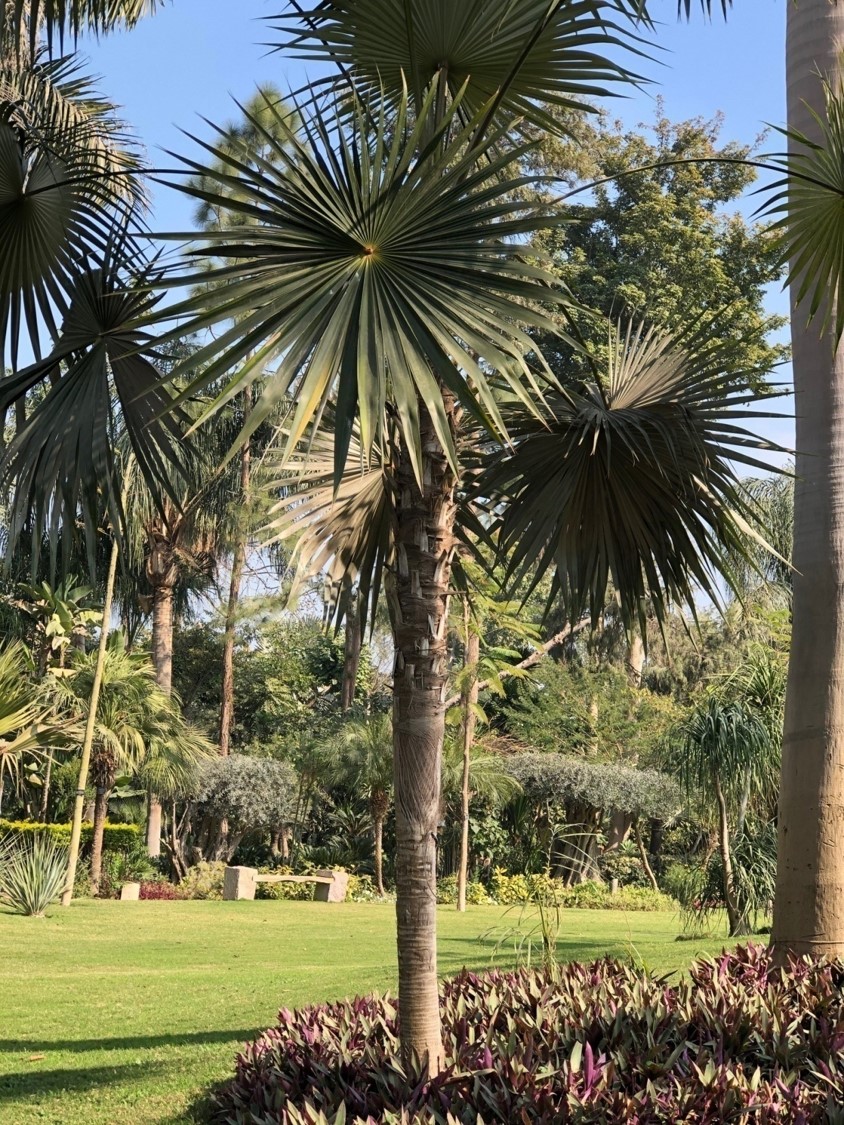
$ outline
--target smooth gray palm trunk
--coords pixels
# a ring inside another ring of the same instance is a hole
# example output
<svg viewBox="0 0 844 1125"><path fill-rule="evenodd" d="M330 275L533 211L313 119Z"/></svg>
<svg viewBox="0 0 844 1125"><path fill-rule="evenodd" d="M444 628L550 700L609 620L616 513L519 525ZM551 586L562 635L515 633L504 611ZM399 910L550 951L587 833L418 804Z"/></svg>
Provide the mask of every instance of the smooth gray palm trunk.
<svg viewBox="0 0 844 1125"><path fill-rule="evenodd" d="M429 1073L437 1073L443 1062L438 995L436 925L437 841L441 803L441 775L448 677L447 627L451 562L454 548L455 482L425 407L420 406L425 478L420 489L406 453L401 456L396 479L396 561L389 601L395 642L393 702L396 854L397 930L401 1045L406 1060L427 1066Z"/></svg>
<svg viewBox="0 0 844 1125"><path fill-rule="evenodd" d="M778 950L802 953L844 955L844 851L841 844L844 819L844 349L836 346L831 333L822 333L818 321L807 327L806 307L796 307L792 300L792 321L797 451L795 501L793 634L787 691L779 820L778 866L772 942ZM825 112L819 72L839 84L844 43L844 4L825 0L801 0L787 5L788 125L813 136L818 131L810 111Z"/></svg>

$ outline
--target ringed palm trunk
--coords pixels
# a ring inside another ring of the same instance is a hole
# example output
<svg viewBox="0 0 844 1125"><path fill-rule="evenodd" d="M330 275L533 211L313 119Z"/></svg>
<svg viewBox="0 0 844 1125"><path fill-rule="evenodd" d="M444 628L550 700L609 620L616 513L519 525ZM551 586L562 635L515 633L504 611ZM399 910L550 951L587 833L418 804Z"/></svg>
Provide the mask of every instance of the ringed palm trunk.
<svg viewBox="0 0 844 1125"><path fill-rule="evenodd" d="M385 892L383 880L383 829L389 805L389 798L383 790L377 790L373 793L370 806L373 823L374 849L374 870L376 891L382 898Z"/></svg>
<svg viewBox="0 0 844 1125"><path fill-rule="evenodd" d="M99 886L101 881L104 832L108 808L108 801L110 789L102 782L97 782L92 834L91 867L91 882L95 894L99 894Z"/></svg>
<svg viewBox="0 0 844 1125"><path fill-rule="evenodd" d="M454 546L455 480L424 405L420 404L424 480L420 488L405 449L400 452L396 475L396 562L390 604L395 646L393 693L394 762L396 829L397 930L401 1047L406 1060L420 1062L432 1075L441 1069L443 1059L437 978L436 909L437 843L448 674L447 627L451 563Z"/></svg>
<svg viewBox="0 0 844 1125"><path fill-rule="evenodd" d="M157 684L168 696L172 689L172 669L174 610L174 582L158 582L154 587L153 604L152 657ZM161 853L162 805L157 795L150 793L148 800L147 835L147 850L150 857L158 857Z"/></svg>
<svg viewBox="0 0 844 1125"><path fill-rule="evenodd" d="M844 347L835 345L832 333L821 334L818 320L807 327L806 306L797 305L792 287L792 334L796 427L793 630L787 690L778 828L778 858L772 941L780 953L844 955L844 855L841 848L841 825L844 818ZM821 0L804 0L787 6L788 125L813 137L818 131L810 110L824 114L820 73L838 85L841 81L841 52L844 47L844 4Z"/></svg>
<svg viewBox="0 0 844 1125"><path fill-rule="evenodd" d="M468 607L464 603L465 647L465 664L467 668L475 669L470 682L464 689L462 704L463 713L462 732L461 827L460 855L457 882L457 912L466 912L470 835L470 776L471 754L476 724L476 715L474 709L478 702L479 686L476 672L480 655L480 637L469 628Z"/></svg>

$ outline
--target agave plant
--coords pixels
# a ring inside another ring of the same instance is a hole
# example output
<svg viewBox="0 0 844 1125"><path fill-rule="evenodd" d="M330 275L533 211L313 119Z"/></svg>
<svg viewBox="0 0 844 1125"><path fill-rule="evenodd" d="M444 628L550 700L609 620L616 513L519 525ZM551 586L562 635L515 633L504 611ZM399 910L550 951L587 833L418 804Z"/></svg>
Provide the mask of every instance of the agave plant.
<svg viewBox="0 0 844 1125"><path fill-rule="evenodd" d="M63 890L67 872L68 848L45 834L33 834L30 838L18 840L11 839L4 841L0 854L0 901L17 913L30 916L43 916L48 906L57 901Z"/></svg>

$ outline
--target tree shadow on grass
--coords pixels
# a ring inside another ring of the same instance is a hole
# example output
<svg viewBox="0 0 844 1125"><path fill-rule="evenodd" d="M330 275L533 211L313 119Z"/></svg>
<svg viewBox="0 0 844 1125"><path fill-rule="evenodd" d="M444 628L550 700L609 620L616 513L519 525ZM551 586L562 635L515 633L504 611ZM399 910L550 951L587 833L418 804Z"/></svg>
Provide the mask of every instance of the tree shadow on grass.
<svg viewBox="0 0 844 1125"><path fill-rule="evenodd" d="M122 1083L132 1083L152 1077L169 1069L169 1063L151 1060L147 1063L92 1067L81 1069L65 1068L41 1069L34 1063L31 1071L0 1075L0 1104L6 1101L38 1096L40 1101L54 1094L82 1094L88 1091Z"/></svg>
<svg viewBox="0 0 844 1125"><path fill-rule="evenodd" d="M17 1053L48 1053L52 1051L78 1052L104 1050L144 1050L158 1047L183 1046L232 1042L242 1043L255 1038L265 1030L265 1025L242 1029L228 1029L143 1036L111 1037L80 1039L43 1040L35 1037L26 1039L0 1039L0 1052ZM0 1075L0 1089L5 1078Z"/></svg>

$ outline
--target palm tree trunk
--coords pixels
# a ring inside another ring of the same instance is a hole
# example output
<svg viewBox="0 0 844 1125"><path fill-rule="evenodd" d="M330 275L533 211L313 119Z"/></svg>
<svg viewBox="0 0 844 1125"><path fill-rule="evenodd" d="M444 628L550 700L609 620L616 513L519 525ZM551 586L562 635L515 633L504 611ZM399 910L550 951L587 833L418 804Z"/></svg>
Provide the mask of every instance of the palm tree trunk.
<svg viewBox="0 0 844 1125"><path fill-rule="evenodd" d="M61 906L68 906L72 898L80 846L82 818L85 801L85 793L92 749L105 659L119 552L118 540L114 539L112 546L104 599L98 653L87 717L75 797L68 857L67 879L61 899Z"/></svg>
<svg viewBox="0 0 844 1125"><path fill-rule="evenodd" d="M354 703L356 686L362 645L362 636L358 598L355 594L350 600L349 610L346 616L345 625L344 654L341 694L341 707L344 712L350 711Z"/></svg>
<svg viewBox="0 0 844 1125"><path fill-rule="evenodd" d="M251 443L248 439L241 448L240 496L242 506L244 522L238 521L238 532L233 554L229 596L226 615L223 654L221 705L219 740L218 747L221 756L228 756L230 752L230 739L234 705L234 653L238 607L243 573L246 560L249 528L244 520L249 509L251 496ZM244 420L248 417L251 407L251 388L244 391Z"/></svg>
<svg viewBox="0 0 844 1125"><path fill-rule="evenodd" d="M92 836L91 865L91 882L95 896L99 893L99 886L101 878L104 830L107 815L109 790L101 785L96 788L96 795Z"/></svg>
<svg viewBox="0 0 844 1125"><path fill-rule="evenodd" d="M840 826L844 817L844 514L844 347L835 344L832 331L821 333L818 321L806 326L807 306L796 306L796 288L792 286L792 335L796 428L793 629L787 691L778 828L777 884L771 942L782 953L844 955L844 854L841 849ZM820 0L804 0L787 6L788 127L816 137L818 129L811 112L825 113L820 74L841 85L841 53L844 48L844 4Z"/></svg>
<svg viewBox="0 0 844 1125"><path fill-rule="evenodd" d="M374 822L374 869L376 890L379 896L383 897L385 893L383 879L383 830L384 822L383 817L378 816Z"/></svg>
<svg viewBox="0 0 844 1125"><path fill-rule="evenodd" d="M470 628L468 603L464 600L465 669L471 670L471 681L464 686L462 705L462 736L463 748L461 795L461 833L460 854L457 881L457 912L466 912L470 833L470 777L471 755L476 724L475 708L479 697L477 670L480 654L480 636Z"/></svg>
<svg viewBox="0 0 844 1125"><path fill-rule="evenodd" d="M432 1075L441 1069L443 1059L437 977L436 910L437 843L448 671L447 628L451 563L454 546L455 480L425 407L419 404L424 477L421 488L414 475L407 450L402 448L397 469L396 558L390 601L395 647L393 703L396 845L397 932L401 1047L406 1061L418 1060Z"/></svg>
<svg viewBox="0 0 844 1125"><path fill-rule="evenodd" d="M152 660L158 685L168 696L172 692L172 670L174 611L174 588L172 583L162 581L154 586L152 618ZM161 852L162 810L161 802L155 794L150 792L148 796L148 807L146 837L147 841L147 852L150 857L159 857Z"/></svg>
<svg viewBox="0 0 844 1125"><path fill-rule="evenodd" d="M741 931L741 920L734 893L734 883L726 802L720 781L716 779L716 797L719 814L719 848L721 856L724 875L724 895L729 925L729 932L732 937Z"/></svg>

